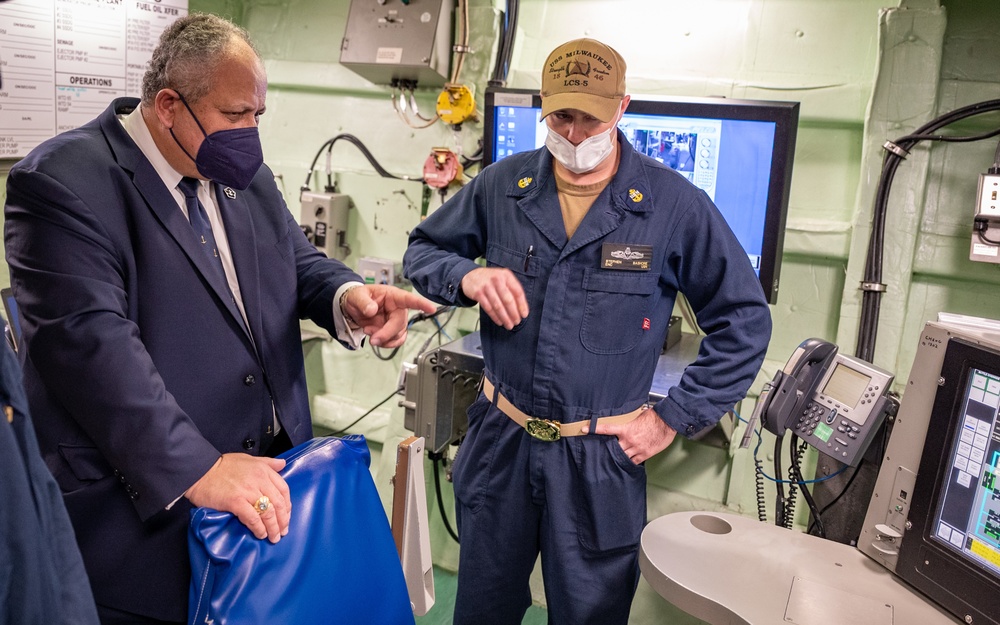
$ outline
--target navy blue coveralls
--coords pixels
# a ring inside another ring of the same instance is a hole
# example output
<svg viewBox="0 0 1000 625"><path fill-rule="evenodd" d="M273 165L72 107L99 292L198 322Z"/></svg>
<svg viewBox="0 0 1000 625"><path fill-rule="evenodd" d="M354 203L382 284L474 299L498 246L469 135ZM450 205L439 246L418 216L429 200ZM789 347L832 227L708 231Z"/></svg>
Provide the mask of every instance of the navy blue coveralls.
<svg viewBox="0 0 1000 625"><path fill-rule="evenodd" d="M87 573L59 487L43 460L33 426L23 385L21 369L13 352L5 339L0 335L0 403L5 414L0 416L0 623L14 625L100 625ZM0 316L0 330L6 324Z"/></svg>
<svg viewBox="0 0 1000 625"><path fill-rule="evenodd" d="M487 168L412 232L404 261L405 273L419 292L440 304L474 305L459 289L463 276L478 266L473 259L485 256L488 266L509 268L522 283L531 312L510 332L481 314L482 343L487 376L507 399L530 416L569 422L630 412L646 402L677 291L686 294L705 333L698 358L654 410L678 433L688 438L715 424L744 395L760 366L771 334L770 312L748 257L711 200L679 174L635 151L619 130L620 161L617 174L590 209L571 239L566 238L549 153L545 148L508 157ZM629 460L615 437L592 435L547 442L534 439L481 395L469 409L469 429L454 464L454 489L461 542L455 624L519 623L531 600L528 577L540 552L550 624L626 624L639 574L637 560L639 538L646 519L645 469ZM623 248L652 254L651 264L634 263L631 270L602 268L602 261Z"/></svg>

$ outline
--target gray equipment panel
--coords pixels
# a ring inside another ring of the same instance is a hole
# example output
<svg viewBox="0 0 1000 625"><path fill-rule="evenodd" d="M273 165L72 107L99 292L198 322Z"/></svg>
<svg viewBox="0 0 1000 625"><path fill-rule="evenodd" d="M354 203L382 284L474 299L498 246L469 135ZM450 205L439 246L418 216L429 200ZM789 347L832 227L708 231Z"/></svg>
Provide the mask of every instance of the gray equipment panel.
<svg viewBox="0 0 1000 625"><path fill-rule="evenodd" d="M409 366L405 371L405 399L401 404L404 408L404 427L425 438L428 452L439 453L451 443L462 438L467 428L466 411L477 397L484 366L479 332L477 332L424 353L418 358L415 366Z"/></svg>
<svg viewBox="0 0 1000 625"><path fill-rule="evenodd" d="M909 506L924 447L925 439L939 385L942 365L949 339L957 338L995 348L1000 347L996 333L932 322L928 322L923 329L914 362L877 480L858 543L858 549L895 573L901 539L905 532Z"/></svg>
<svg viewBox="0 0 1000 625"><path fill-rule="evenodd" d="M352 0L341 48L340 63L375 84L389 85L399 81L407 81L423 87L441 87L448 81L451 46L451 18L455 0Z"/></svg>

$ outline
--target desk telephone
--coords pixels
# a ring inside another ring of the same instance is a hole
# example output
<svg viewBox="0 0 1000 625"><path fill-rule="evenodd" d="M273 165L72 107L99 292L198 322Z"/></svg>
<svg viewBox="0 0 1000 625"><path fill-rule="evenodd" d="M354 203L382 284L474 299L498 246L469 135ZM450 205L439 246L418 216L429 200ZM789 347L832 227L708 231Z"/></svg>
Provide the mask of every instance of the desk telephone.
<svg viewBox="0 0 1000 625"><path fill-rule="evenodd" d="M793 353L785 366L762 391L755 413L761 420L763 426L779 437L788 430L813 447L847 465L856 466L894 402L886 396L895 375L857 358L840 353L836 344L813 338L802 342ZM752 418L748 433L753 427Z"/></svg>

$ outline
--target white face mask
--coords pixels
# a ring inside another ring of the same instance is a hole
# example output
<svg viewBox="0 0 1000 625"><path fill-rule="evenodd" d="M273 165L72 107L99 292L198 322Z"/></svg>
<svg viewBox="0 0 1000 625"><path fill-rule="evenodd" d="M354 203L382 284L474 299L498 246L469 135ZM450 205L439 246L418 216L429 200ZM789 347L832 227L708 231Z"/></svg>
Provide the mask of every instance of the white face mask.
<svg viewBox="0 0 1000 625"><path fill-rule="evenodd" d="M557 160L568 170L577 174L585 173L593 170L610 155L613 149L613 133L617 126L611 126L606 131L588 138L575 146L568 140L549 127L545 145L553 156Z"/></svg>

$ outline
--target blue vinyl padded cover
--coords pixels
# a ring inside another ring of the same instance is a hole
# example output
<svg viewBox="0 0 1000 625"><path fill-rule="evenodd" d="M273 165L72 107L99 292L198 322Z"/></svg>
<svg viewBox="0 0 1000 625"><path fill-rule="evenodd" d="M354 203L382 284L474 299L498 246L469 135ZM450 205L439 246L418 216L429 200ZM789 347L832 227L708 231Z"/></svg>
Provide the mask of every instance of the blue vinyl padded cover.
<svg viewBox="0 0 1000 625"><path fill-rule="evenodd" d="M342 438L325 437L313 439L279 456L288 462L281 473L291 492L292 510L289 533L276 544L255 538L234 515L206 508L193 510L188 540L192 571L188 623L224 625L267 623L389 625L414 623L404 578L387 519L369 471L370 457L364 436L352 435Z"/></svg>

